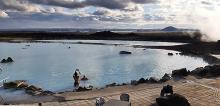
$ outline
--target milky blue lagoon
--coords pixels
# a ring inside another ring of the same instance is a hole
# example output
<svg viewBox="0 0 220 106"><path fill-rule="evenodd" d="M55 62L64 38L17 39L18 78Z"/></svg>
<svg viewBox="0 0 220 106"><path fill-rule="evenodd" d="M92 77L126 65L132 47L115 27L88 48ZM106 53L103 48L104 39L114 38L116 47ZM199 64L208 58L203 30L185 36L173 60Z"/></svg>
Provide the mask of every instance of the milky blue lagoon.
<svg viewBox="0 0 220 106"><path fill-rule="evenodd" d="M107 84L114 83L112 82L120 83L129 82L132 80L137 80L141 78L148 78L151 76L159 78L163 76L166 73L171 73L172 70L182 68L187 68L189 71L198 67L208 65L203 59L193 57L176 55L172 56L168 56L167 53L170 52L177 53L176 51L172 51L153 49L146 49L134 48L130 45L150 45L148 46L157 45L175 45L179 43L154 42L132 41L79 41L84 42L116 44L125 44L120 46L108 45L75 44L74 42L80 42L72 40L73 41L53 41L53 43L3 43L5 42L0 43L0 59L11 57L13 58L15 62L10 64L0 64L0 66L3 70L0 74L0 79L8 78L9 81L16 80L27 80L29 84L37 85L45 90L58 91L73 90L73 82L72 75L76 68L80 69L81 73L86 75L90 79L85 82L81 82L81 86L86 86L91 85L95 87L103 87ZM133 55L121 55L118 53L122 50L131 51ZM2 89L1 88L0 92L3 92ZM7 90L4 92L8 92Z"/></svg>

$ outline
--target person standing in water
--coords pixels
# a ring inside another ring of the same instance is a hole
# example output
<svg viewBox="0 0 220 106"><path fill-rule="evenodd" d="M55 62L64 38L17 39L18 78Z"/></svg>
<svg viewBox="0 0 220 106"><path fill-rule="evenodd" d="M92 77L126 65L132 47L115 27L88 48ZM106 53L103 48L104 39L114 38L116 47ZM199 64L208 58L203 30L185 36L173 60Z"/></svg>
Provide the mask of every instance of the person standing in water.
<svg viewBox="0 0 220 106"><path fill-rule="evenodd" d="M80 69L76 69L73 75L73 78L75 82L74 81L74 85L75 87L79 85L80 78L80 74L81 74L79 70Z"/></svg>

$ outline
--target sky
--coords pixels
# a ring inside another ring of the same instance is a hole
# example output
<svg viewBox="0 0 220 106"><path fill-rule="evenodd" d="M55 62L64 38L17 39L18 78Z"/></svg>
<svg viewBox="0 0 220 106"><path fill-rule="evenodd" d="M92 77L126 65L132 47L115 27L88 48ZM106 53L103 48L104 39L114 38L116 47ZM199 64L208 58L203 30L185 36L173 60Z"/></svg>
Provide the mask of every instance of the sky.
<svg viewBox="0 0 220 106"><path fill-rule="evenodd" d="M105 29L109 28L124 29L128 28L137 29L160 28L172 25L177 27L205 29L204 24L212 23L213 17L216 19L219 19L219 13L220 0L0 0L0 29L39 28L90 28ZM209 26L213 26L212 24Z"/></svg>

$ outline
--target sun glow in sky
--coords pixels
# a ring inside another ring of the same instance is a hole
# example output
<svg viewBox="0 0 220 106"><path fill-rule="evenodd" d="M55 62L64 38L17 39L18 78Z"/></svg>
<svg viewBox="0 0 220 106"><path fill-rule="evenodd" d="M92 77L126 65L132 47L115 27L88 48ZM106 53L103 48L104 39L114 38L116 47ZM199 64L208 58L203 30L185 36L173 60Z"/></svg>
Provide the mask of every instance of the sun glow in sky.
<svg viewBox="0 0 220 106"><path fill-rule="evenodd" d="M195 28L194 27L200 28L203 23L200 21L206 22L210 22L209 17L213 15L218 18L215 14L219 13L220 0L0 0L0 29L21 28L132 28L136 29L141 28L159 28L164 27L169 25L173 25L179 27Z"/></svg>

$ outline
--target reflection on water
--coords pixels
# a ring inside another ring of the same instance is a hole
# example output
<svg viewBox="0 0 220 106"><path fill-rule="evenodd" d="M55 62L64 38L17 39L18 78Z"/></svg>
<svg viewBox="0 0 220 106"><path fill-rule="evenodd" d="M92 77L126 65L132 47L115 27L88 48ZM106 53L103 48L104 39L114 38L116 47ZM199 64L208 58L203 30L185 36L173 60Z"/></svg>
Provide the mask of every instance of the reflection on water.
<svg viewBox="0 0 220 106"><path fill-rule="evenodd" d="M146 50L123 46L115 46L76 44L48 43L29 43L30 46L24 46L28 43L0 43L0 59L6 58L10 56L16 61L11 64L0 64L0 67L2 67L3 71L0 75L0 79L7 77L9 77L9 80L28 80L28 83L36 85L48 90L57 91L72 89L73 83L72 75L76 68L80 69L81 73L86 75L90 79L85 82L81 82L82 85L92 85L96 87L102 87L107 84L115 82L117 83L130 82L130 80L136 80L142 77L147 78L151 76L157 77L161 77L165 73L171 73L171 70L181 68L185 68L191 70L197 67L208 65L202 59L185 56L173 55L175 56L168 56L167 53L171 51L163 50L158 50L146 49ZM160 45L160 43L154 42L132 42L126 41L127 44L132 45L138 44L153 45ZM119 55L119 51L123 50L131 51L133 55ZM101 41L99 42L112 43L119 43L122 41ZM170 43L165 43L168 45Z"/></svg>

